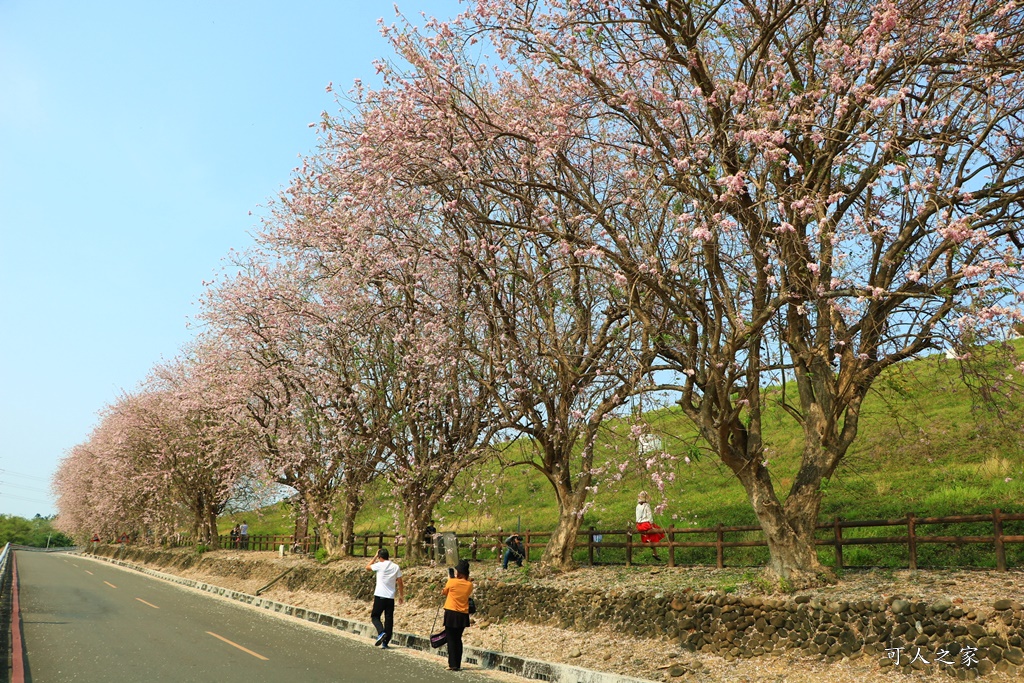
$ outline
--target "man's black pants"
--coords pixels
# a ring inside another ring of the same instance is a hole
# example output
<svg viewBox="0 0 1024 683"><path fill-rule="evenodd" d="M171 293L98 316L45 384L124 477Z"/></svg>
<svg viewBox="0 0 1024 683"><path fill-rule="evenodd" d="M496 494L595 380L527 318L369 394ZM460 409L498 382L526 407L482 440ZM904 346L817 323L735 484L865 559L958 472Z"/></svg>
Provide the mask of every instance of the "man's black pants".
<svg viewBox="0 0 1024 683"><path fill-rule="evenodd" d="M386 634L382 644L386 645L391 642L393 631L393 621L395 605L395 600L392 598L385 598L378 596L374 596L374 601L371 616L371 621L376 629L378 634L382 633ZM380 618L383 613L384 618L383 625Z"/></svg>

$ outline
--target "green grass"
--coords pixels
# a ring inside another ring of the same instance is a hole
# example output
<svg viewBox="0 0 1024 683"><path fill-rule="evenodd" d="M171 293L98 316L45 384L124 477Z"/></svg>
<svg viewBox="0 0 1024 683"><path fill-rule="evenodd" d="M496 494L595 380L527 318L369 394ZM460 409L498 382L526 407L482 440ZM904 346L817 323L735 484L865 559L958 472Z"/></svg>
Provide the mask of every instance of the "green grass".
<svg viewBox="0 0 1024 683"><path fill-rule="evenodd" d="M1024 512L1024 409L1012 405L999 417L977 403L959 377L956 364L939 355L903 364L879 378L863 409L858 439L831 480L823 484L822 520L899 518L910 512L922 517L988 513L997 507L1006 512ZM681 528L757 524L740 482L706 449L678 408L668 407L649 412L644 416L676 460L670 468L675 478L659 494L649 472L633 462L618 483L602 478L582 528L623 529L632 524L637 491L644 489L667 508L655 518L660 525ZM519 528L539 531L552 529L558 516L552 487L538 470L523 466L502 469L493 462L465 470L435 514L440 529L464 532ZM774 484L781 498L788 490L799 463L803 435L790 416L771 402L764 418L766 451ZM373 485L357 522L357 532L393 531L399 522L398 506L384 483ZM995 565L991 550L980 546L946 547L928 544L919 547L919 564L946 558L942 563ZM905 546L851 546L844 548L845 565L907 566ZM596 451L598 464L619 460L636 445L624 437L625 424L611 422ZM293 524L287 510L276 504L259 517L249 513L250 533L291 533ZM727 563L760 564L768 558L764 548L727 549ZM679 564L714 563L714 549L677 550ZM847 531L850 535L902 535L904 526ZM947 535L990 534L989 530L923 529L923 533ZM520 440L508 446L507 456L526 453L530 442ZM1007 546L1014 565L1024 563L1021 546ZM822 561L832 564L833 550L821 548ZM224 518L224 533L242 514ZM1007 526L1006 534L1024 533L1018 524ZM607 559L618 559L614 550L606 550ZM729 540L757 536L733 534ZM795 400L795 389L788 387L789 399Z"/></svg>

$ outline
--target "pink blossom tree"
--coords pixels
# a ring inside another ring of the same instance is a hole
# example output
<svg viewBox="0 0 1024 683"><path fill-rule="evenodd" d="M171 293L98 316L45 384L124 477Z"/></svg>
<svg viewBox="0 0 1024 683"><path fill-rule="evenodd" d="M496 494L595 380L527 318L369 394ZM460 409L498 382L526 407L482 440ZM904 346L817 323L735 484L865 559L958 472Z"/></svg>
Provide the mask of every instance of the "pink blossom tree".
<svg viewBox="0 0 1024 683"><path fill-rule="evenodd" d="M218 537L217 521L231 497L235 482L246 472L248 438L235 417L237 409L221 378L215 359L201 344L197 344L178 359L156 366L136 409L137 428L145 446L141 451L142 479L168 500L191 513L191 531L196 542L215 547Z"/></svg>
<svg viewBox="0 0 1024 683"><path fill-rule="evenodd" d="M793 584L815 582L822 571L813 542L824 481L834 473L857 435L861 405L874 380L886 369L946 343L980 342L1021 317L1022 128L1024 35L1021 6L1014 2L912 3L804 0L776 6L740 1L703 5L679 2L574 0L537 2L480 1L469 15L424 37L410 31L389 32L413 73L392 77L410 97L394 100L404 132L376 150L402 155L408 185L460 187L451 210L489 203L483 221L528 197L540 209L528 224L500 221L505 228L569 243L576 252L599 255L679 381L666 383L709 445L742 483L768 540L772 572ZM788 493L780 495L765 465L763 408L776 400L805 431L801 462ZM488 34L498 59L491 71L479 66L464 48ZM795 379L795 396L786 390L786 379Z"/></svg>
<svg viewBox="0 0 1024 683"><path fill-rule="evenodd" d="M289 189L278 202L263 239L277 251L305 263L314 272L325 299L335 303L328 316L345 330L348 347L358 356L359 378L350 395L365 419L383 463L382 468L400 504L407 553L414 559L422 553L422 537L435 508L461 471L491 454L490 440L498 429L493 396L485 385L495 370L463 352L468 340L480 336L478 314L466 302L464 276L446 246L440 249L425 236L437 236L443 228L436 217L437 195L406 186L382 166L385 160L373 150L374 141L344 127L348 122L327 122L320 152L306 160Z"/></svg>
<svg viewBox="0 0 1024 683"><path fill-rule="evenodd" d="M54 477L53 487L57 498L59 525L80 539L99 533L106 538L154 533L162 536L186 527L197 543L213 543L217 535L217 518L229 498L238 472L237 463L243 442L232 420L224 412L232 407L220 402L216 384L205 370L198 354L193 354L155 368L149 381L137 392L124 395L102 413L100 424L86 442L70 450Z"/></svg>
<svg viewBox="0 0 1024 683"><path fill-rule="evenodd" d="M505 464L534 466L550 480L559 506L559 522L546 549L543 561L559 568L569 566L577 532L590 495L596 489L594 451L601 424L637 390L654 358L644 333L622 300L622 285L596 261L600 253L577 249L577 238L531 233L534 223L559 222L576 226L574 206L529 185L547 181L533 169L533 161L549 152L546 135L557 136L558 121L535 120L531 98L494 102L506 127L523 126L519 133L491 142L466 125L461 103L491 95L483 88L456 90L446 76L463 68L457 54L446 60L424 43L405 41L405 34L394 33L395 45L417 70L416 78L405 79L400 71L381 64L385 87L377 91L359 91L358 115L323 120L324 144L318 157L308 160L290 194L294 213L281 221L302 245L336 245L325 249L347 254L343 265L334 265L331 272L366 273L381 302L391 302L389 310L405 343L411 334L420 346L398 351L398 358L417 358L414 372L432 377L426 385L402 381L394 393L397 411L409 389L420 386L437 395L470 381L482 391L456 390L451 396L473 396L472 404L494 402L495 415L486 418L491 426L528 436L532 445L526 458ZM486 174L490 164L511 171L518 195L502 195L474 185L466 179ZM439 380L432 358L463 358L464 370L451 363L446 380ZM445 341L426 341L422 330L440 324ZM466 415L464 405L447 407L450 417ZM356 256L370 244L376 245L372 258ZM429 517L426 506L417 513L420 529ZM440 495L450 485L444 482L435 489Z"/></svg>
<svg viewBox="0 0 1024 683"><path fill-rule="evenodd" d="M610 7L604 2L479 3L477 21L492 27L501 53L548 85L554 77L581 114L572 125L576 140L619 152L622 177L618 192L594 193L592 169L564 153L550 176L560 195L576 197L595 229L587 241L640 293L632 302L659 341L659 352L678 370L680 405L744 487L767 537L775 574L794 583L811 582L820 571L813 540L824 480L832 475L857 435L861 405L873 382L885 369L952 340L988 341L997 327L1020 320L1020 208L1024 193L1022 129L1024 28L1021 5L1007 2L794 2L778 6L730 1L709 6L641 0ZM802 459L788 494L780 497L764 464L764 401L776 399L805 431ZM787 376L795 379L796 395L765 393L770 384L784 388Z"/></svg>
<svg viewBox="0 0 1024 683"><path fill-rule="evenodd" d="M364 370L359 343L345 324L352 311L332 300L328 291L307 275L301 264L273 265L274 256L254 253L236 275L209 292L203 318L224 343L223 350L236 392L235 401L244 407L244 421L251 429L258 470L277 483L296 489L300 499L299 523L311 516L325 549L333 556L350 548L355 519L366 486L380 471L380 447L374 439L374 406L368 405L359 389ZM340 538L333 530L334 514L341 497L343 510Z"/></svg>

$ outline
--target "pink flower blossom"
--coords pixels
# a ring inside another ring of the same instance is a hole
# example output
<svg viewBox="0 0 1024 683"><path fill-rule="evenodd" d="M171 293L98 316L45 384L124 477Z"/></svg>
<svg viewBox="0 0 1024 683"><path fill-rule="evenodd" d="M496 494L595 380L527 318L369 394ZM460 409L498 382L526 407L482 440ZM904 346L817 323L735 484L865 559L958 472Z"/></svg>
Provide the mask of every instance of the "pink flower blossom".
<svg viewBox="0 0 1024 683"><path fill-rule="evenodd" d="M701 226L694 229L691 234L694 238L702 241L706 242L712 239L712 234L708 228L704 226Z"/></svg>
<svg viewBox="0 0 1024 683"><path fill-rule="evenodd" d="M993 32L975 35L972 39L975 49L982 51L992 50L996 47L997 35Z"/></svg>

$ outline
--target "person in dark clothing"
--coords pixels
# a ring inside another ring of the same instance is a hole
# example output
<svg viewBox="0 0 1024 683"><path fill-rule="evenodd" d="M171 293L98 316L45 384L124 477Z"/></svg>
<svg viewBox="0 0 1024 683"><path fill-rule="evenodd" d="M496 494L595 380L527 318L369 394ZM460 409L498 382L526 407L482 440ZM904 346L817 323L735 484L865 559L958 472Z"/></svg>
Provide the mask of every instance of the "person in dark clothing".
<svg viewBox="0 0 1024 683"><path fill-rule="evenodd" d="M431 518L429 525L424 529L423 536L423 543L426 553L429 558L434 559L435 551L433 546L434 542L434 538L437 532L434 520Z"/></svg>
<svg viewBox="0 0 1024 683"><path fill-rule="evenodd" d="M522 567L525 556L525 548L518 533L514 533L506 539L505 543L506 547L503 555L502 564L502 569L507 569L510 559L514 561L518 567Z"/></svg>

